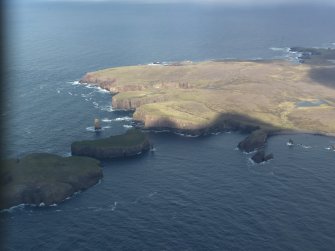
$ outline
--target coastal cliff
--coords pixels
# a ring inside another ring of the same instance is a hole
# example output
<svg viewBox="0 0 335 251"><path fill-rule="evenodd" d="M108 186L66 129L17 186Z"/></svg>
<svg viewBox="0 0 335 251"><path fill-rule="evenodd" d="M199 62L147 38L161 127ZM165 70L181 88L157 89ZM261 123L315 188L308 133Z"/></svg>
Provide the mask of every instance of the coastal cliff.
<svg viewBox="0 0 335 251"><path fill-rule="evenodd" d="M72 143L71 148L72 155L85 156L91 157L99 159L105 159L122 158L137 155L149 150L151 145L145 134L139 130L135 129L129 129L125 134L121 135L112 136L108 138L101 139L95 140L77 141Z"/></svg>
<svg viewBox="0 0 335 251"><path fill-rule="evenodd" d="M146 129L167 128L175 131L193 134L205 134L212 131L225 130L238 130L246 132L250 132L261 129L271 134L279 131L294 132L299 131L326 134L335 134L335 66L333 62L335 58L335 50L327 49L312 49L295 47L290 50L300 53L299 57L302 63L294 63L283 60L225 60L207 61L194 63L189 61L176 64L168 64L142 65L112 68L88 73L79 81L84 84L89 83L97 85L108 90L113 94L112 104L115 109L134 110L133 118ZM241 150L245 150L241 142Z"/></svg>
<svg viewBox="0 0 335 251"><path fill-rule="evenodd" d="M21 159L15 159L6 160L5 165L1 170L1 183L2 199L0 207L2 209L9 208L21 204L38 205L50 205L60 203L71 196L76 192L84 190L96 184L103 176L102 169L100 166L100 162L94 159L85 157L61 157L53 154L43 153L36 153L25 156Z"/></svg>

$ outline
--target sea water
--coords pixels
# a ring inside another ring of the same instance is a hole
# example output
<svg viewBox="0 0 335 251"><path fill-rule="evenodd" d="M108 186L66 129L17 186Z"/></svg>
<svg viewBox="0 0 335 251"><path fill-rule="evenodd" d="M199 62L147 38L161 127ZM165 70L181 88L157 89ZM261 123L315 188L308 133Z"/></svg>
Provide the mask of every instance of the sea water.
<svg viewBox="0 0 335 251"><path fill-rule="evenodd" d="M332 250L335 244L335 152L328 147L335 142L331 137L304 135L276 136L269 139L266 151L274 153L274 160L256 166L250 160L251 156L236 149L237 144L247 135L236 133L223 133L198 137L187 137L166 132L146 132L156 149L137 158L103 162L104 178L100 183L58 205L43 207L20 206L0 212L0 222L4 227L4 245L7 250ZM67 3L13 3L7 5L7 38L8 60L6 72L8 77L4 88L6 101L1 117L6 122L6 157L21 157L32 152L46 152L69 156L71 143L76 140L100 138L122 133L132 126L130 112L114 110L111 106L112 95L94 86L79 85L78 80L87 72L109 67L187 60L195 61L230 58L245 59L262 59L283 58L295 61L297 55L288 51L289 46L307 46L334 47L335 38L334 29L335 19L334 8L309 6L243 8L195 4L165 4ZM101 118L102 131L99 135L94 132L93 123L95 117ZM292 148L285 145L290 137L297 145Z"/></svg>

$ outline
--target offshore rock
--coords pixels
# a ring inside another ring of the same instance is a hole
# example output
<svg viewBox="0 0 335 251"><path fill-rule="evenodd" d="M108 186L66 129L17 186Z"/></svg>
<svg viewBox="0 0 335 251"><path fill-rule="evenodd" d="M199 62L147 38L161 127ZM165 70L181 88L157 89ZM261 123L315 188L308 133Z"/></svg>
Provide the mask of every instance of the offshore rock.
<svg viewBox="0 0 335 251"><path fill-rule="evenodd" d="M271 159L273 159L273 154L271 154L265 155L265 151L264 150L260 150L254 155L253 155L251 159L256 163L258 164L259 163L265 162Z"/></svg>
<svg viewBox="0 0 335 251"><path fill-rule="evenodd" d="M95 158L100 159L106 159L121 158L128 157L140 154L149 150L151 146L149 141L147 137L144 133L139 130L135 129L129 129L125 134L113 136L107 138L95 140L89 140L73 142L71 148L72 155L86 156Z"/></svg>
<svg viewBox="0 0 335 251"><path fill-rule="evenodd" d="M251 134L238 144L238 148L243 151L249 153L261 148L265 145L268 135L269 134L265 131L260 129L259 130L253 131Z"/></svg>

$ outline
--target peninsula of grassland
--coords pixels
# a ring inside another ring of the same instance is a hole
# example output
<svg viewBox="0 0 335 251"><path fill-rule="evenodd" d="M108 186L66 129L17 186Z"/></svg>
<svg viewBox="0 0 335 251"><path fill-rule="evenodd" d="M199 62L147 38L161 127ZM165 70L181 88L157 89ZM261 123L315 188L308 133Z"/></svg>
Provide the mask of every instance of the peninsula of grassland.
<svg viewBox="0 0 335 251"><path fill-rule="evenodd" d="M113 95L112 104L115 109L135 110L133 116L134 120L142 122L144 128L167 128L188 133L201 134L213 130L238 129L250 132L259 129L269 132L288 131L300 131L325 134L335 134L335 50L296 47L291 49L300 54L300 63L281 60L221 60L198 62L194 63L189 61L169 64L154 64L111 68L88 73L79 82L94 84L110 91Z"/></svg>

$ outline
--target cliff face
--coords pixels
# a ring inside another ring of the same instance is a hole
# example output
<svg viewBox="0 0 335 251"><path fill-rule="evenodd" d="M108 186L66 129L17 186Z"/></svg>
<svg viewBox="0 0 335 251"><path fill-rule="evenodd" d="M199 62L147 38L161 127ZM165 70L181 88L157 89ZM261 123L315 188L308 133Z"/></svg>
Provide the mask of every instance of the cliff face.
<svg viewBox="0 0 335 251"><path fill-rule="evenodd" d="M118 96L120 95L115 95L112 100L112 104L113 108L117 109L126 110L134 110L139 107L146 104L162 102L167 101L171 98L165 95L159 95L140 97L134 97L132 96L128 98L122 97Z"/></svg>
<svg viewBox="0 0 335 251"><path fill-rule="evenodd" d="M96 140L80 141L72 143L71 148L72 155L85 156L91 157L99 159L107 159L120 158L132 156L142 153L149 150L151 145L145 134L138 130L130 129L132 130L128 130L126 134L122 135L113 136L108 138Z"/></svg>
<svg viewBox="0 0 335 251"><path fill-rule="evenodd" d="M0 208L2 209L7 208L21 204L40 205L42 204L47 205L58 204L74 194L76 192L87 189L97 183L103 176L99 161L91 158L81 157L70 157L64 158L56 155L44 153L29 154L20 160L7 160L5 167L1 169L1 191L3 191L3 199Z"/></svg>

